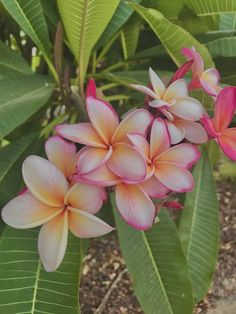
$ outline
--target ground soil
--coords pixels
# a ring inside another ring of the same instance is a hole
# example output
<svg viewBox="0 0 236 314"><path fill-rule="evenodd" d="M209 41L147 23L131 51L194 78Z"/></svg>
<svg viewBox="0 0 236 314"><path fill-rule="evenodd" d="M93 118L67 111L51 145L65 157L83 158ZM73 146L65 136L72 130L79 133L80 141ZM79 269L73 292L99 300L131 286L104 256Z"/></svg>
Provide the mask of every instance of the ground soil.
<svg viewBox="0 0 236 314"><path fill-rule="evenodd" d="M126 269L119 247L115 233L113 236L106 239L96 240L91 241L83 270L83 274L80 292L80 301L82 314L132 314L143 313L138 303L133 291L131 281ZM222 182L219 186L220 211L219 216L221 226L220 243L220 248L217 266L212 286L208 294L203 301L196 306L195 313L218 314L236 314L236 184L231 182ZM108 290L111 294L107 295Z"/></svg>

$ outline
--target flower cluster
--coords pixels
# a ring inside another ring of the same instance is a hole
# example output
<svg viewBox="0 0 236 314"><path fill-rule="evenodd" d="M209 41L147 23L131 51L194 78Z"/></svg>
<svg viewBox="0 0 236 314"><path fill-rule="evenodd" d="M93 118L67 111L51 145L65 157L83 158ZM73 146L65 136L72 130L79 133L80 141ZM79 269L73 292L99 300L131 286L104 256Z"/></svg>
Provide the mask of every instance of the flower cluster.
<svg viewBox="0 0 236 314"><path fill-rule="evenodd" d="M38 246L40 257L46 270L53 271L59 266L64 256L67 244L68 230L77 236L83 238L96 237L111 232L113 228L96 216L107 196L108 191L114 191L117 208L124 220L133 227L139 230L150 229L161 205L179 209L181 205L168 198L171 193L179 193L192 191L194 184L190 170L200 157L198 145L213 139L219 144L225 154L236 161L236 128L228 128L233 118L236 107L236 87L220 88L219 83L219 75L216 69L204 69L202 58L194 49L184 48L183 53L187 58L187 62L178 69L166 86L153 70L149 68L150 84L146 86L132 84L131 87L145 94L145 108L131 111L121 121L113 107L98 96L95 82L90 80L87 87L86 106L89 122L56 126L56 135L47 140L45 147L48 160L37 156L30 156L24 161L22 169L26 190L7 204L2 211L3 220L14 228L30 228L42 225L39 235ZM199 101L189 96L189 91L200 87L216 101L213 120ZM191 70L193 79L187 84L183 77ZM83 144L82 150L77 151L75 143Z"/></svg>

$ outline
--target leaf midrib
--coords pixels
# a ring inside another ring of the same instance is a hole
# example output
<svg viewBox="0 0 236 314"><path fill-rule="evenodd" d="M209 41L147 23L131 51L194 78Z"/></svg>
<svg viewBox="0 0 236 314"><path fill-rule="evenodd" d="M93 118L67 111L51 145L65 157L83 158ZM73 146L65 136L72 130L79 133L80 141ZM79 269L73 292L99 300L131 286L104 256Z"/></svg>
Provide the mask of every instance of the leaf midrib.
<svg viewBox="0 0 236 314"><path fill-rule="evenodd" d="M34 74L33 73L29 71L26 70L25 72L24 70L19 68L20 67L14 67L14 65L12 64L6 63L2 63L2 59L0 62L0 65L13 70L21 74L30 75Z"/></svg>
<svg viewBox="0 0 236 314"><path fill-rule="evenodd" d="M32 303L31 313L34 314L35 310L36 301L36 297L38 288L39 279L41 268L41 263L39 259L38 262L37 269L35 279L34 291Z"/></svg>
<svg viewBox="0 0 236 314"><path fill-rule="evenodd" d="M84 71L84 61L83 63L84 55L83 57L84 52L84 48L85 34L85 28L86 18L88 7L88 1L90 0L85 0L84 2L82 18L81 23L81 30L80 43L79 56L80 62L79 60L80 66L80 71Z"/></svg>
<svg viewBox="0 0 236 314"><path fill-rule="evenodd" d="M8 101L9 102L6 102L0 105L0 110L8 105L14 103L12 104L17 104L19 102L23 100L27 99L27 97L29 97L29 99L32 94L33 94L33 95L41 90L46 88L48 89L54 85L50 84L47 86L42 86L36 89L35 89L32 91L25 93L22 95L18 97ZM33 97L30 99L32 100L35 98Z"/></svg>
<svg viewBox="0 0 236 314"><path fill-rule="evenodd" d="M146 246L152 263L158 280L160 283L161 288L167 304L170 311L170 312L174 314L173 309L172 311L171 304L169 302L168 296L167 296L164 285L161 278L156 265L154 257L151 250L147 239L144 232L142 231L141 230L142 237Z"/></svg>

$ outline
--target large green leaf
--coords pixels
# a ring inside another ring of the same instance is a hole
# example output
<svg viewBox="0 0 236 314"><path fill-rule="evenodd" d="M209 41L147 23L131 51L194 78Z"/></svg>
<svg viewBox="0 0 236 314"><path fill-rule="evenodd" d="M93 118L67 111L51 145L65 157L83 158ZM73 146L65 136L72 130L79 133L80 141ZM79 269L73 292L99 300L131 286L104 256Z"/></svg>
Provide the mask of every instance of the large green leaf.
<svg viewBox="0 0 236 314"><path fill-rule="evenodd" d="M223 13L220 15L219 24L219 30L224 31L236 31L236 13Z"/></svg>
<svg viewBox="0 0 236 314"><path fill-rule="evenodd" d="M171 220L168 213L164 210L159 214L160 222L156 224L147 232L139 231L135 230L129 226L121 219L119 214L116 209L113 201L114 212L122 253L126 263L128 270L131 275L135 292L138 299L145 313L146 314L190 314L193 310L193 298L191 285L188 272L187 264L175 224Z"/></svg>
<svg viewBox="0 0 236 314"><path fill-rule="evenodd" d="M40 142L38 138L38 133L33 134L29 135L11 143L0 150L0 206L4 205L8 201L19 192L19 190L22 186L21 166L24 159L28 154L33 154L37 151L37 147Z"/></svg>
<svg viewBox="0 0 236 314"><path fill-rule="evenodd" d="M40 0L31 0L27 1L23 0L1 0L1 2L12 17L19 25L22 29L32 40L38 47L42 52L49 66L51 71L55 78L56 78L55 70L52 63L50 59L50 44L47 26L44 16L43 11Z"/></svg>
<svg viewBox="0 0 236 314"><path fill-rule="evenodd" d="M145 8L139 5L130 3L128 4L139 14L143 17L157 35L162 44L177 66L181 66L180 65L187 60L182 56L181 52L181 48L186 47L190 47L194 46L201 55L205 63L206 67L213 67L213 62L210 55L208 51L204 45L200 44L192 35L182 28L172 23L168 20L158 11L153 9Z"/></svg>
<svg viewBox="0 0 236 314"><path fill-rule="evenodd" d="M180 221L179 228L179 232L186 254L191 276L194 293L197 300L201 300L207 292L212 279L212 276L215 270L218 251L219 229L218 206L215 183L214 182L211 166L208 160L206 153L204 151L201 159L195 167L193 173L195 184L194 190L186 195L184 207Z"/></svg>
<svg viewBox="0 0 236 314"><path fill-rule="evenodd" d="M101 47L109 41L117 31L119 31L121 28L129 18L133 12L132 8L130 8L127 4L125 0L120 0L119 6L117 8L113 16L99 40L96 46L97 49ZM137 3L141 2L141 0L132 0L132 2Z"/></svg>
<svg viewBox="0 0 236 314"><path fill-rule="evenodd" d="M1 41L0 42L0 64L2 67L2 71L4 72L10 69L11 70L16 71L20 73L27 74L32 74L31 68L30 67L27 62L23 59L19 52L15 51Z"/></svg>
<svg viewBox="0 0 236 314"><path fill-rule="evenodd" d="M17 127L23 123L31 116L44 106L49 99L52 94L53 90L53 85L49 81L47 77L35 75L29 75L19 74L14 71L10 71L0 75L0 117L1 115L0 124L0 138L3 138Z"/></svg>
<svg viewBox="0 0 236 314"><path fill-rule="evenodd" d="M119 3L119 0L108 1L104 0L76 0L78 1L70 0L65 1L63 0L57 0L59 10L71 49L79 65L80 80L81 80L80 84L83 84L83 79L85 75L91 51L107 25L116 9Z"/></svg>
<svg viewBox="0 0 236 314"><path fill-rule="evenodd" d="M224 12L235 12L236 10L236 1L234 0L188 0L184 0L186 4L187 5L192 9L193 9L196 14L200 16L210 15L214 14L218 14Z"/></svg>
<svg viewBox="0 0 236 314"><path fill-rule="evenodd" d="M37 245L38 229L22 230L13 229L9 227L5 227L0 239L0 252L1 256L0 269L0 312L5 314L30 313L65 313L76 314L80 313L78 302L78 291L82 262L84 254L82 248L80 240L70 235L68 242L67 252L62 264L56 272L52 273L46 273L41 266L37 250Z"/></svg>
<svg viewBox="0 0 236 314"><path fill-rule="evenodd" d="M235 57L236 55L236 37L225 37L227 38L222 38L209 42L205 44L211 54L213 58L224 57Z"/></svg>
<svg viewBox="0 0 236 314"><path fill-rule="evenodd" d="M183 8L184 4L184 1L182 0L174 0L170 1L162 0L143 0L141 4L146 7L148 7L156 9L160 11L169 19L176 19L180 13Z"/></svg>

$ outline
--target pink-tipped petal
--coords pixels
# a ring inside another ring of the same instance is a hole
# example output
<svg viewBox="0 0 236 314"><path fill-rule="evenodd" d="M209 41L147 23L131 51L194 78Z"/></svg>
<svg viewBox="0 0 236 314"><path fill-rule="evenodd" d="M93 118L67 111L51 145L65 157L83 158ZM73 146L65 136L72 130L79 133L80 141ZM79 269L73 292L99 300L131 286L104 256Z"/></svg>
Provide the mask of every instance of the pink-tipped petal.
<svg viewBox="0 0 236 314"><path fill-rule="evenodd" d="M213 123L213 120L206 116L205 116L200 119L202 120L200 120L204 128L209 136L209 137L213 138L218 137L219 133L215 131Z"/></svg>
<svg viewBox="0 0 236 314"><path fill-rule="evenodd" d="M136 148L129 145L120 143L115 145L113 153L106 165L112 170L114 174L124 179L132 181L140 181L144 179L146 175L146 163L143 157Z"/></svg>
<svg viewBox="0 0 236 314"><path fill-rule="evenodd" d="M204 113L204 109L199 101L191 97L181 97L177 99L174 105L169 108L169 111L179 117L183 119L194 121L198 121L202 117Z"/></svg>
<svg viewBox="0 0 236 314"><path fill-rule="evenodd" d="M97 213L98 211L102 206L104 198L104 189L100 187L85 184L79 183L78 183L73 186L70 189L65 197L65 203L69 204L72 207L87 211L93 214Z"/></svg>
<svg viewBox="0 0 236 314"><path fill-rule="evenodd" d="M62 125L58 125L56 128L57 133L64 138L75 142L90 146L97 147L101 147L103 148L107 146L105 144L97 132L94 128L91 123L78 123L80 124L76 124L68 125L69 124Z"/></svg>
<svg viewBox="0 0 236 314"><path fill-rule="evenodd" d="M184 168L191 168L197 161L200 157L201 156L199 151L196 146L195 146L191 144L183 143L172 147L158 156L154 161L156 163L162 162L167 163L171 163Z"/></svg>
<svg viewBox="0 0 236 314"><path fill-rule="evenodd" d="M137 185L128 185L123 183L116 186L115 196L116 200L116 204L119 211L124 220L130 225L136 229L141 230L145 230L149 229L152 225L154 220L155 214L155 207L151 200L145 192Z"/></svg>
<svg viewBox="0 0 236 314"><path fill-rule="evenodd" d="M108 148L100 148L88 147L84 147L78 154L78 159L77 168L79 175L83 175L94 170L98 168L107 162L107 161L111 156L113 150L111 146L108 150Z"/></svg>
<svg viewBox="0 0 236 314"><path fill-rule="evenodd" d="M229 128L222 132L222 134L218 139L219 144L225 155L229 157L231 160L236 161L236 128Z"/></svg>
<svg viewBox="0 0 236 314"><path fill-rule="evenodd" d="M163 96L166 90L166 88L165 86L161 80L158 76L152 69L150 66L149 71L149 76L152 87L154 91L158 96L158 97L162 97L162 94Z"/></svg>
<svg viewBox="0 0 236 314"><path fill-rule="evenodd" d="M25 192L25 193L12 199L11 201L4 206L1 213L3 221L9 225L15 228L19 228L23 229L27 228L31 228L42 225L52 219L60 213L63 209L48 206L39 201L29 192Z"/></svg>
<svg viewBox="0 0 236 314"><path fill-rule="evenodd" d="M162 118L158 118L154 120L151 131L150 140L150 159L154 158L164 151L170 148L170 139L166 125L163 119Z"/></svg>
<svg viewBox="0 0 236 314"><path fill-rule="evenodd" d="M187 169L183 168L180 167L173 164L165 163L159 163L156 167L155 175L160 182L172 191L181 193L182 192L187 192L192 190L194 185L194 183L192 175Z"/></svg>
<svg viewBox="0 0 236 314"><path fill-rule="evenodd" d="M129 86L145 94L146 95L150 96L150 97L155 99L156 98L158 97L153 90L152 90L148 87L142 85L136 84L130 84Z"/></svg>
<svg viewBox="0 0 236 314"><path fill-rule="evenodd" d="M185 138L192 143L197 144L202 144L208 141L208 136L205 130L201 124L193 121L183 120L185 119L179 119L178 122L178 126L182 126L184 128L185 132Z"/></svg>
<svg viewBox="0 0 236 314"><path fill-rule="evenodd" d="M225 87L220 93L217 98L215 107L214 122L213 121L215 131L218 132L222 131L228 127L231 122L233 118L234 113L236 109L236 87L229 86L231 87Z"/></svg>
<svg viewBox="0 0 236 314"><path fill-rule="evenodd" d="M122 180L121 178L117 176L105 165L104 165L91 172L79 177L77 181L80 182L88 183L89 184L93 184L98 186L102 186L102 187L115 185L121 182Z"/></svg>
<svg viewBox="0 0 236 314"><path fill-rule="evenodd" d="M203 88L206 92L212 96L216 96L220 91L221 90L220 86L218 86L220 78L220 75L217 69L214 68L210 68L202 73L199 78L201 84Z"/></svg>
<svg viewBox="0 0 236 314"><path fill-rule="evenodd" d="M167 126L170 137L170 140L172 145L176 144L180 142L184 139L185 135L185 131L183 127L182 126L175 123L175 119L174 121L168 121L167 119L166 123L166 127Z"/></svg>
<svg viewBox="0 0 236 314"><path fill-rule="evenodd" d="M188 88L186 83L184 79L180 79L175 81L171 84L170 84L165 93L164 98L166 101L174 99L181 97L187 97L188 95Z"/></svg>
<svg viewBox="0 0 236 314"><path fill-rule="evenodd" d="M94 80L94 79L91 78L91 80L90 78L87 84L86 91L86 97L90 97L91 96L95 98L97 97L97 91L96 84Z"/></svg>
<svg viewBox="0 0 236 314"><path fill-rule="evenodd" d="M145 136L148 128L152 122L153 120L153 115L150 113L145 109L138 109L131 112L122 120L113 136L112 141L113 143L122 142L126 138L128 133L130 134L135 133L140 134Z"/></svg>
<svg viewBox="0 0 236 314"><path fill-rule="evenodd" d="M96 99L92 97L88 97L86 100L86 104L87 110L91 123L105 143L108 144L110 143L112 136L118 126L119 122L119 119L117 114L111 105L101 100Z"/></svg>
<svg viewBox="0 0 236 314"><path fill-rule="evenodd" d="M114 229L105 222L97 217L88 212L74 208L69 208L69 228L72 233L76 236L82 238L92 238L104 235L114 230Z"/></svg>
<svg viewBox="0 0 236 314"><path fill-rule="evenodd" d="M202 58L198 52L194 49L187 48L183 48L181 51L184 56L189 60L193 60L192 69L193 75L194 77L201 74L203 72L204 68L204 64Z"/></svg>
<svg viewBox="0 0 236 314"><path fill-rule="evenodd" d="M70 143L64 140L59 136L52 136L46 141L45 145L45 149L47 157L51 163L52 163L60 170L61 170L66 177L70 176L71 164L73 163L76 153L76 147L74 143Z"/></svg>
<svg viewBox="0 0 236 314"><path fill-rule="evenodd" d="M68 215L67 211L65 211L52 220L44 225L42 227L39 233L38 244L38 248L40 257L43 265L46 271L51 272L55 271L61 263L64 257L67 245L68 233Z"/></svg>
<svg viewBox="0 0 236 314"><path fill-rule="evenodd" d="M140 184L140 186L144 192L145 191L151 198L161 198L167 195L169 191L169 189L162 184L160 182L154 175L152 177Z"/></svg>
<svg viewBox="0 0 236 314"><path fill-rule="evenodd" d="M45 159L38 156L31 155L25 159L22 168L23 177L26 185L30 191L37 199L50 206L57 207L63 206L64 202L64 196L68 190L68 184L66 179L62 172L53 165L52 163Z"/></svg>
<svg viewBox="0 0 236 314"><path fill-rule="evenodd" d="M190 70L192 65L194 61L192 60L190 60L188 61L182 65L180 67L174 74L171 79L168 85L169 85L173 82L179 79L182 79L185 75Z"/></svg>
<svg viewBox="0 0 236 314"><path fill-rule="evenodd" d="M133 133L135 134L129 134L127 135L133 146L143 155L145 159L148 158L149 158L150 150L149 144L147 140L143 135L137 134Z"/></svg>

